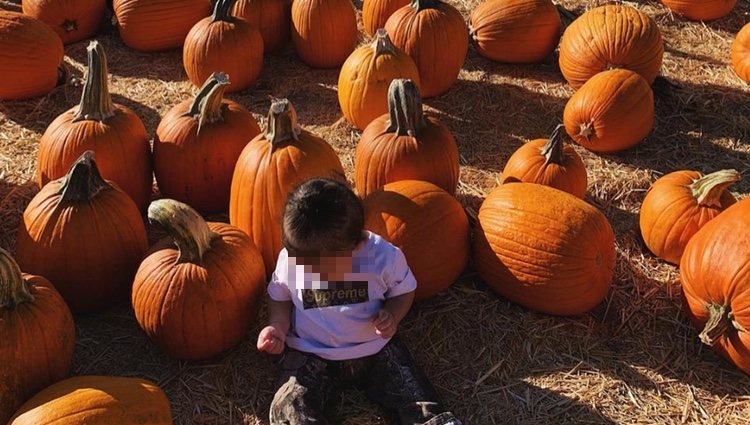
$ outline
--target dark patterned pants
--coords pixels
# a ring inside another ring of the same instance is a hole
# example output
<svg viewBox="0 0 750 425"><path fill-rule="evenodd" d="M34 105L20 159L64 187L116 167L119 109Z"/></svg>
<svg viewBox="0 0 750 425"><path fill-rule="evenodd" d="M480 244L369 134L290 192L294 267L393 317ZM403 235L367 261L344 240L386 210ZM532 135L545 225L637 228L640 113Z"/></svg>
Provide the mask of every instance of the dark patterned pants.
<svg viewBox="0 0 750 425"><path fill-rule="evenodd" d="M414 362L406 346L398 338L393 338L379 353L365 358L341 361L332 361L288 348L281 362L281 375L277 384L277 390L270 409L270 425L291 425L330 424L323 415L324 409L334 395L336 382L342 381L363 387L369 399L385 408L397 418L397 423L401 425L461 425L460 421L451 413L442 408L436 391Z"/></svg>

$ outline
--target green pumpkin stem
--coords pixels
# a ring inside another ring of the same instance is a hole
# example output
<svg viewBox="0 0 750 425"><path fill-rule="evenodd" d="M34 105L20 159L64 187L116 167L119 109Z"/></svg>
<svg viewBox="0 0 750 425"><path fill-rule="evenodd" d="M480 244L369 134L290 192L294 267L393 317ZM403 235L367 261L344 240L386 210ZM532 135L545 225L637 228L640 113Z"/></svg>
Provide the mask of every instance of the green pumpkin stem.
<svg viewBox="0 0 750 425"><path fill-rule="evenodd" d="M0 310L5 309L13 309L19 304L26 302L32 302L34 298L24 280L20 269L18 265L8 252L0 247Z"/></svg>
<svg viewBox="0 0 750 425"><path fill-rule="evenodd" d="M150 222L163 228L174 241L179 251L179 256L177 263L189 263L201 265L204 254L211 250L211 243L218 235L210 229L201 215L188 205L171 199L161 199L152 202L148 209L148 218Z"/></svg>
<svg viewBox="0 0 750 425"><path fill-rule="evenodd" d="M545 165L554 164L561 165L565 165L564 144L563 130L565 125L559 124L553 131L547 142L541 149L541 154L546 157Z"/></svg>
<svg viewBox="0 0 750 425"><path fill-rule="evenodd" d="M381 55L385 54L396 55L396 48L389 36L384 28L379 28L376 32L374 42L373 40L372 46L374 50L375 59Z"/></svg>
<svg viewBox="0 0 750 425"><path fill-rule="evenodd" d="M73 122L85 120L103 121L115 115L115 107L109 92L107 79L108 75L106 56L102 47L97 41L92 41L87 48L88 58L88 68L87 75L80 103L78 108L74 115Z"/></svg>
<svg viewBox="0 0 750 425"><path fill-rule="evenodd" d="M192 117L198 121L198 134L202 127L217 122L222 121L225 107L223 103L223 98L226 88L230 83L228 75L224 73L213 73L207 80L196 95L190 108L184 115Z"/></svg>
<svg viewBox="0 0 750 425"><path fill-rule="evenodd" d="M699 336L701 342L712 347L720 338L727 336L730 329L730 325L733 324L732 315L728 305L710 304L706 307L709 313L709 319L706 323L704 328Z"/></svg>
<svg viewBox="0 0 750 425"><path fill-rule="evenodd" d="M389 120L386 132L391 133L395 132L400 136L408 135L414 137L426 126L425 118L423 113L421 96L416 85L412 80L406 79L394 79L389 86L388 97Z"/></svg>
<svg viewBox="0 0 750 425"><path fill-rule="evenodd" d="M231 22L234 20L234 16L232 14L232 8L236 0L218 0L215 5L212 16L212 22L222 21L227 22Z"/></svg>
<svg viewBox="0 0 750 425"><path fill-rule="evenodd" d="M291 102L287 99L274 99L270 108L268 118L268 122L265 134L265 138L275 147L284 142L290 140L298 140L301 129L298 124L296 111Z"/></svg>
<svg viewBox="0 0 750 425"><path fill-rule="evenodd" d="M96 165L93 151L86 151L71 167L68 172L63 178L64 179L62 187L58 193L62 195L58 203L83 202L89 202L101 191L113 187L103 179Z"/></svg>
<svg viewBox="0 0 750 425"><path fill-rule="evenodd" d="M442 2L438 0L411 0L411 7L415 9L419 12L426 9L437 8Z"/></svg>
<svg viewBox="0 0 750 425"><path fill-rule="evenodd" d="M721 170L701 177L695 180L688 186L697 200L699 205L707 207L720 207L722 196L729 186L741 179L741 175L735 170L730 169L728 170Z"/></svg>

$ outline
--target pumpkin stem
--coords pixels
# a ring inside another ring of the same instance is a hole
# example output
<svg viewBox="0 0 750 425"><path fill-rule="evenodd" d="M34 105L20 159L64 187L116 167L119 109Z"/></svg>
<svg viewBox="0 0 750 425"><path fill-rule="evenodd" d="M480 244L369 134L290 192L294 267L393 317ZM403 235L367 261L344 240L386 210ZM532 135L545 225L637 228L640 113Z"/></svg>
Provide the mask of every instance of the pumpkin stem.
<svg viewBox="0 0 750 425"><path fill-rule="evenodd" d="M416 85L412 80L406 79L394 79L390 84L388 93L389 121L386 132L391 133L395 132L400 136L407 135L413 137L426 125L423 112L421 96Z"/></svg>
<svg viewBox="0 0 750 425"><path fill-rule="evenodd" d="M442 2L438 0L411 0L411 7L416 9L416 13L426 9L437 8Z"/></svg>
<svg viewBox="0 0 750 425"><path fill-rule="evenodd" d="M380 27L376 32L375 39L372 44L375 54L374 53L375 59L381 55L385 54L396 55L396 48L393 44L385 29Z"/></svg>
<svg viewBox="0 0 750 425"><path fill-rule="evenodd" d="M579 126L579 136L584 138L588 140L594 133L593 126L593 122L588 122L590 123L584 123Z"/></svg>
<svg viewBox="0 0 750 425"><path fill-rule="evenodd" d="M89 202L101 191L113 187L103 179L96 165L94 158L94 152L89 150L85 152L71 167L68 172L64 177L64 181L62 187L58 193L62 195L58 203L83 202Z"/></svg>
<svg viewBox="0 0 750 425"><path fill-rule="evenodd" d="M565 162L564 149L563 133L564 125L560 123L553 131L546 144L541 148L541 152L546 158L545 165L553 164L564 165Z"/></svg>
<svg viewBox="0 0 750 425"><path fill-rule="evenodd" d="M95 39L87 46L88 60L88 68L87 75L80 103L78 109L74 114L73 122L85 120L103 121L113 116L115 109L109 92L107 79L108 75L106 56L102 47Z"/></svg>
<svg viewBox="0 0 750 425"><path fill-rule="evenodd" d="M32 302L34 298L24 281L21 271L18 265L8 252L0 247L0 309L13 309L17 305L26 302Z"/></svg>
<svg viewBox="0 0 750 425"><path fill-rule="evenodd" d="M223 115L225 107L223 103L223 98L226 87L230 84L228 74L221 73L212 73L196 95L190 108L183 116L188 116L192 117L198 121L198 134L204 125L212 124L223 120Z"/></svg>
<svg viewBox="0 0 750 425"><path fill-rule="evenodd" d="M729 186L741 179L741 175L735 170L730 169L728 170L721 170L701 177L695 180L688 186L692 192L693 196L697 199L699 205L707 207L720 207L722 194L726 191Z"/></svg>
<svg viewBox="0 0 750 425"><path fill-rule="evenodd" d="M215 2L212 18L212 22L224 21L225 22L231 22L234 20L234 16L232 14L232 8L236 0L219 0Z"/></svg>
<svg viewBox="0 0 750 425"><path fill-rule="evenodd" d="M206 222L194 209L183 203L170 199L161 199L152 202L148 209L148 219L153 224L159 225L171 236L178 248L179 252L178 264L183 263L201 264L204 254L211 250L211 242L219 235L211 231Z"/></svg>
<svg viewBox="0 0 750 425"><path fill-rule="evenodd" d="M297 140L302 128L298 125L296 111L291 102L287 99L274 99L270 108L268 118L268 123L265 134L266 139L270 141L273 148L285 141L292 140Z"/></svg>
<svg viewBox="0 0 750 425"><path fill-rule="evenodd" d="M709 313L709 319L699 336L700 340L706 345L713 346L719 338L726 337L730 328L731 324L733 328L738 329L734 324L733 315L728 305L710 304L706 307Z"/></svg>

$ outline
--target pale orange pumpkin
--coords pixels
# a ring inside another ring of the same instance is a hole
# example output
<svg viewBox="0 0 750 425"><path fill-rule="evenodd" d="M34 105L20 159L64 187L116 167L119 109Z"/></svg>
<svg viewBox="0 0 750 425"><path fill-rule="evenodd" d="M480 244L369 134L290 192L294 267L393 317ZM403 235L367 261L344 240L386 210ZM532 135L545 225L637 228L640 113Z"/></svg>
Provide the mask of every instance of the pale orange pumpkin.
<svg viewBox="0 0 750 425"><path fill-rule="evenodd" d="M293 0L291 12L292 16L292 39L297 53L304 63L314 68L335 68L341 66L346 59L356 47L358 31L355 12L350 0Z"/></svg>
<svg viewBox="0 0 750 425"><path fill-rule="evenodd" d="M737 0L662 0L660 1L672 11L690 20L697 21L708 21L718 19L723 17L730 13L736 4Z"/></svg>
<svg viewBox="0 0 750 425"><path fill-rule="evenodd" d="M748 23L739 31L732 45L731 58L733 68L737 75L745 82L750 84L750 23Z"/></svg>

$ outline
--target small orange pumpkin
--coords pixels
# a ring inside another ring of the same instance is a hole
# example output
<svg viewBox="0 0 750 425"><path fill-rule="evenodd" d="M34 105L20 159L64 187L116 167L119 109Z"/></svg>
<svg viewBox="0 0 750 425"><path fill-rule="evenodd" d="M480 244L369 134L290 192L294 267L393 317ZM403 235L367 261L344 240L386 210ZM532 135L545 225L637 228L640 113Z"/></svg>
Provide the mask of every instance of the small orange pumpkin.
<svg viewBox="0 0 750 425"><path fill-rule="evenodd" d="M338 85L338 98L344 117L359 129L364 129L370 122L384 114L388 113L388 90L391 83L394 79L401 78L411 79L418 87L419 83L419 75L414 61L401 50L394 46L384 29L379 29L373 42L369 45L363 46L354 51L344 63L339 74Z"/></svg>
<svg viewBox="0 0 750 425"><path fill-rule="evenodd" d="M209 0L114 0L113 7L120 35L126 45L136 50L148 52L158 51L181 47L189 31L196 23L210 14L211 6Z"/></svg>
<svg viewBox="0 0 750 425"><path fill-rule="evenodd" d="M661 0L664 5L674 12L690 20L697 21L708 21L718 19L725 16L730 13L736 4L737 0Z"/></svg>
<svg viewBox="0 0 750 425"><path fill-rule="evenodd" d="M667 262L678 265L686 245L697 231L727 208L735 203L736 199L728 189L731 184L740 180L740 174L734 170L724 170L705 175L696 171L681 170L670 173L659 178L651 187L644 198L640 211L640 228L643 239L650 251Z"/></svg>
<svg viewBox="0 0 750 425"><path fill-rule="evenodd" d="M566 146L563 142L563 125L558 125L549 139L537 139L528 142L515 151L507 161L500 178L500 183L522 182L542 184L567 192L583 200L587 187L587 175L585 166L581 158L572 146Z"/></svg>
<svg viewBox="0 0 750 425"><path fill-rule="evenodd" d="M569 100L564 110L564 122L566 131L575 142L594 152L612 152L621 151L634 146L644 139L653 128L654 116L654 99L652 90L647 81L636 73L625 69L615 69L598 73L585 83Z"/></svg>
<svg viewBox="0 0 750 425"><path fill-rule="evenodd" d="M731 54L731 58L733 69L740 78L747 83L750 84L750 23L748 23L739 31L732 45Z"/></svg>
<svg viewBox="0 0 750 425"><path fill-rule="evenodd" d="M398 9L409 4L410 0L363 0L362 5L362 17L365 33L370 36L374 35L379 28L383 28L388 18Z"/></svg>
<svg viewBox="0 0 750 425"><path fill-rule="evenodd" d="M346 59L356 47L358 32L355 11L350 0L292 0L292 39L297 53L304 63L314 68L335 68L341 66Z"/></svg>
<svg viewBox="0 0 750 425"><path fill-rule="evenodd" d="M22 9L24 14L35 17L50 26L60 37L65 45L95 36L104 20L106 7L105 0L22 0Z"/></svg>
<svg viewBox="0 0 750 425"><path fill-rule="evenodd" d="M232 14L236 17L247 21L259 30L263 40L264 54L274 53L280 50L290 38L291 16L291 1L287 0L237 0L234 6Z"/></svg>

